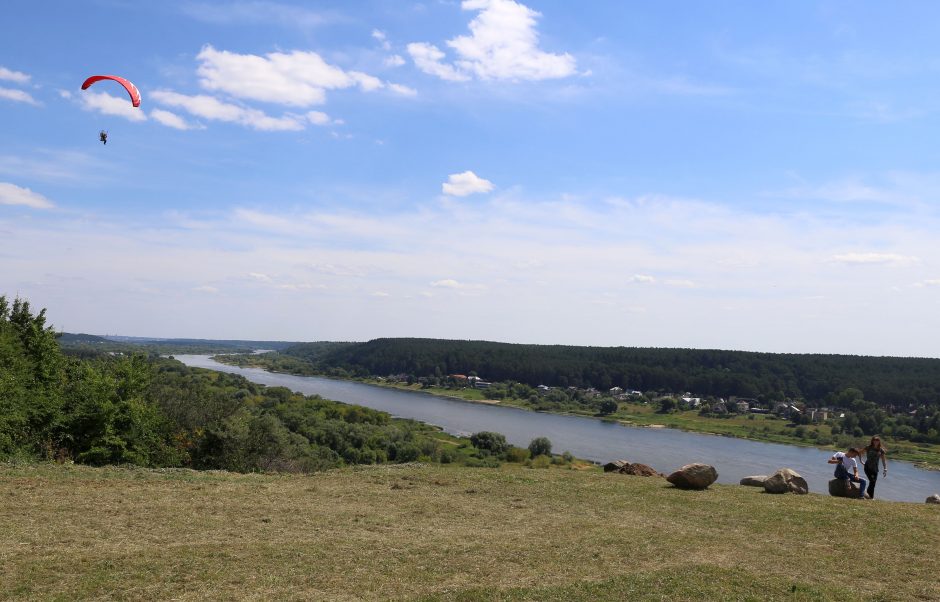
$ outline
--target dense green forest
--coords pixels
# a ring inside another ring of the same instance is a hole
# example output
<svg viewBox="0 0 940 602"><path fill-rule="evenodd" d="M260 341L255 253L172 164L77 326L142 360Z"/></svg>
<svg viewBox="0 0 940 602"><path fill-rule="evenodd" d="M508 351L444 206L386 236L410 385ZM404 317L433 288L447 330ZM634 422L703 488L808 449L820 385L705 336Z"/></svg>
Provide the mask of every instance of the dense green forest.
<svg viewBox="0 0 940 602"><path fill-rule="evenodd" d="M128 463L142 466L261 471L309 472L348 464L394 462L420 460L490 466L502 459L525 460L516 448L497 454L449 437L432 427L412 421L394 419L382 412L295 393L285 388L260 386L236 375L190 368L180 362L154 354L109 352L93 354L84 344L63 352L53 328L46 323L45 309L34 315L28 302L0 297L0 458L45 458L99 465Z"/></svg>
<svg viewBox="0 0 940 602"><path fill-rule="evenodd" d="M105 337L81 333L62 333L58 335L59 345L71 355L79 355L87 357L93 357L103 352L127 353L142 352L149 354L199 354L242 353L251 352L257 349L274 350L282 350L297 343L278 341L215 340L197 339L160 339L140 337L114 336Z"/></svg>
<svg viewBox="0 0 940 602"><path fill-rule="evenodd" d="M603 391L615 386L644 391L691 392L704 396L731 396L772 399L799 398L809 401L824 401L830 394L852 388L863 390L866 398L880 404L894 407L936 403L940 396L940 359L908 358L810 354L784 354L713 350L511 344L477 341L398 338L374 340L324 351L321 344L301 344L286 348L282 353L310 361L325 371L340 369L355 375L381 374L409 374L417 377L475 373L488 381L514 381L530 385L595 387Z"/></svg>

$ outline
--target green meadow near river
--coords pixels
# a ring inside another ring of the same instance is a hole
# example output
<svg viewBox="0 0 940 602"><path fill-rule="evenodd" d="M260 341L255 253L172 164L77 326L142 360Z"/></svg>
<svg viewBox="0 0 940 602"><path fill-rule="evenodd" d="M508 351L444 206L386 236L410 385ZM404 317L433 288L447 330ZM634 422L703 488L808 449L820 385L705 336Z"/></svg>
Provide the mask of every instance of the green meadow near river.
<svg viewBox="0 0 940 602"><path fill-rule="evenodd" d="M704 491L680 491L660 479L561 469L535 470L513 465L489 469L419 464L343 468L309 475L241 474L174 469L94 468L75 465L0 465L0 598L7 600L148 599L520 601L673 600L940 600L936 553L940 543L940 506L851 500L818 495L771 495L750 487L715 485Z"/></svg>

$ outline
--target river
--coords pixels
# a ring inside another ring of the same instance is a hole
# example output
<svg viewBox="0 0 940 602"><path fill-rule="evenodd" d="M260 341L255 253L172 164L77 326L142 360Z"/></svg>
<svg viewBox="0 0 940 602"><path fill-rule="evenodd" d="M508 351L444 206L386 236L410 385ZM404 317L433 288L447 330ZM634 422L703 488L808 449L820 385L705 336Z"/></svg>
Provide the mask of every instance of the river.
<svg viewBox="0 0 940 602"><path fill-rule="evenodd" d="M780 467L792 468L806 479L812 492L825 493L833 472L832 467L826 463L832 452L812 448L759 442L742 439L685 432L680 430L630 427L585 417L548 414L501 406L468 402L416 392L403 391L343 380L272 373L258 368L242 368L221 364L204 355L177 355L176 359L190 366L239 374L256 383L272 386L281 386L306 394L317 394L327 399L364 406L438 426L450 434L465 436L482 430L503 433L511 444L524 447L535 437L548 436L556 453L567 450L578 457L604 463L617 458L647 464L661 472L668 473L687 463L702 462L716 466L720 483L736 483L747 475L770 474ZM892 461L889 454L889 475L878 479L876 498L923 503L926 497L940 492L940 471L921 470L909 462Z"/></svg>

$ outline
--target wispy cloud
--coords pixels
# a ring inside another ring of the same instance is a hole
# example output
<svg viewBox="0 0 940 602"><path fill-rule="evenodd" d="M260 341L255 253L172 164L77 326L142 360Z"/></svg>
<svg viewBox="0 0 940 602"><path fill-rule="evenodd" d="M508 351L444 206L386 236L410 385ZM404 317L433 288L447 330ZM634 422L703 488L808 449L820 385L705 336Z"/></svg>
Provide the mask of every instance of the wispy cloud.
<svg viewBox="0 0 940 602"><path fill-rule="evenodd" d="M22 90L0 87L0 99L8 100L16 102L20 102L37 106L40 104L30 94Z"/></svg>
<svg viewBox="0 0 940 602"><path fill-rule="evenodd" d="M27 84L31 81L31 76L23 72L15 71L0 65L0 80L9 81L19 84Z"/></svg>
<svg viewBox="0 0 940 602"><path fill-rule="evenodd" d="M87 90L80 95L82 107L87 110L109 115L115 115L126 119L130 121L139 122L148 120L146 114L139 108L135 108L126 97L116 97L106 93Z"/></svg>
<svg viewBox="0 0 940 602"><path fill-rule="evenodd" d="M273 117L259 110L221 101L214 97L206 95L187 95L165 90L157 90L150 94L151 98L158 103L183 109L192 115L206 119L240 124L261 131L298 131L304 129L308 120L302 116L289 114L279 117Z"/></svg>
<svg viewBox="0 0 940 602"><path fill-rule="evenodd" d="M150 111L150 117L165 126L180 130L201 129L198 125L191 124L175 113L161 109L154 109Z"/></svg>
<svg viewBox="0 0 940 602"><path fill-rule="evenodd" d="M852 252L833 255L831 258L833 262L851 265L875 265L879 264L896 265L909 265L920 261L917 257L891 253L867 252Z"/></svg>
<svg viewBox="0 0 940 602"><path fill-rule="evenodd" d="M106 172L107 162L99 158L84 152L55 149L42 149L29 153L25 151L15 155L0 155L0 174L54 181L59 180L78 181L101 180Z"/></svg>
<svg viewBox="0 0 940 602"><path fill-rule="evenodd" d="M20 187L10 183L0 182L0 205L17 205L24 206L36 209L50 209L54 207L54 204L42 195L27 188Z"/></svg>
<svg viewBox="0 0 940 602"><path fill-rule="evenodd" d="M241 208L202 217L199 228L180 227L180 217L144 224L83 216L80 220L50 212L35 214L28 223L14 223L0 214L0 225L15 256L4 264L4 280L28 294L38 266L54 262L64 272L82 273L114 301L132 293L107 288L149 274L147 286L187 305L185 318L134 296L135 315L108 312L110 329L138 322L141 310L153 316L152 322L190 328L192 333L229 332L247 311L258 317L246 326L283 337L352 339L400 335L605 344L642 344L802 350L868 351L922 353L910 324L931 315L927 282L936 281L935 234L940 219L919 215L845 228L845 222L802 215L749 213L736 206L655 195L598 202L589 196L539 199L508 192L470 204L431 199L412 211L384 212L329 209L286 211ZM873 302L884 308L885 322L863 329ZM893 290L912 286L921 282L924 294L903 300ZM64 295L89 297L88 288L59 284ZM228 299L224 306L200 302L214 291ZM840 334L837 346L818 337L818 331ZM259 312L277 293L278 313ZM73 251L66 255L49 248L50 238ZM64 318L81 317L63 304ZM291 316L289 326L277 317ZM121 247L120 258L109 251Z"/></svg>

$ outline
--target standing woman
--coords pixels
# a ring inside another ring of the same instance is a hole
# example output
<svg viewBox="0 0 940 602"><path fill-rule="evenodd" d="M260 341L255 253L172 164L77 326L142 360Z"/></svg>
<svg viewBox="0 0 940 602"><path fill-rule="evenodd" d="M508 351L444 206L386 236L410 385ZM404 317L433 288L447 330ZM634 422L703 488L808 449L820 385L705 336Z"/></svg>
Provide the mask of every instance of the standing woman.
<svg viewBox="0 0 940 602"><path fill-rule="evenodd" d="M876 435L871 438L869 445L862 450L865 455L864 470L869 481L867 492L870 498L874 499L874 492L879 470L878 464L880 460L883 466L883 476L887 475L886 450L882 445L880 438Z"/></svg>

